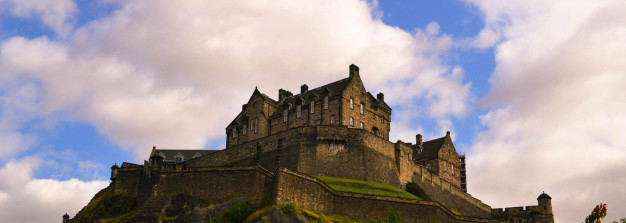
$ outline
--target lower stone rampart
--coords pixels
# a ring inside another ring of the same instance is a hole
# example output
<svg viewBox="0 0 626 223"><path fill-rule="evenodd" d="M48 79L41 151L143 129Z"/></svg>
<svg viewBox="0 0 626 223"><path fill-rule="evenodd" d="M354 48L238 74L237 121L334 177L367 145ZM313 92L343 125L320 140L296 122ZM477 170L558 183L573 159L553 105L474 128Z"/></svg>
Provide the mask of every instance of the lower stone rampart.
<svg viewBox="0 0 626 223"><path fill-rule="evenodd" d="M422 193L431 200L436 201L451 209L453 209L465 215L484 217L490 217L491 213L491 207L485 204L481 201L464 192L438 176L439 175L434 174L424 167L419 165L415 165L412 183L418 186Z"/></svg>
<svg viewBox="0 0 626 223"><path fill-rule="evenodd" d="M329 214L336 214L362 220L377 219L382 219L392 210L398 212L402 217L405 222L492 222L489 218L485 218L466 216L460 216L456 215L438 202L378 196L335 191L319 180L315 178L303 174L290 171L286 169L282 169L277 172L276 191L275 201L277 205L288 204L292 204L300 206Z"/></svg>
<svg viewBox="0 0 626 223"><path fill-rule="evenodd" d="M241 197L246 197L253 203L260 202L263 197L271 194L274 177L272 173L260 167L256 166L220 167L180 168L163 168L170 170L165 170L145 173L143 166L128 168L120 168L119 172L113 184L115 194L122 194L137 198L141 203L151 197L166 197L172 195L183 193L213 202L218 203Z"/></svg>

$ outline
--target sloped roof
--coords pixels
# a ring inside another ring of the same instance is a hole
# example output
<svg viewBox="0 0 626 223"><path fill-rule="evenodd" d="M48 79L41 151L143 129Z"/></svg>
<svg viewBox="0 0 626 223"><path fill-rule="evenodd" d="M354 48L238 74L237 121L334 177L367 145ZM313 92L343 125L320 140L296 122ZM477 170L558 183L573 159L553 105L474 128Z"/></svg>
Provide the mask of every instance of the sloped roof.
<svg viewBox="0 0 626 223"><path fill-rule="evenodd" d="M544 192L536 199L540 200L538 199L551 199L551 197L547 194Z"/></svg>
<svg viewBox="0 0 626 223"><path fill-rule="evenodd" d="M164 161L173 161L175 160L175 156L179 153L183 156L183 160L190 160L190 159L209 154L219 151L220 150L187 150L165 149L157 149L156 148L155 153L160 153L163 157L164 155Z"/></svg>
<svg viewBox="0 0 626 223"><path fill-rule="evenodd" d="M417 160L423 159L425 158L436 157L444 142L447 136L446 136L439 138L428 141L423 142L422 148L422 152L418 154L414 154L414 159ZM415 152L416 147L419 147L419 145L413 145L410 147L414 149Z"/></svg>
<svg viewBox="0 0 626 223"><path fill-rule="evenodd" d="M318 87L319 88L311 89L303 93L294 95L286 98L281 101L277 103L282 104L287 103L295 106L295 103L298 98L306 102L310 97L319 96L325 95L327 93L336 94L341 92L345 89L349 82L349 77Z"/></svg>

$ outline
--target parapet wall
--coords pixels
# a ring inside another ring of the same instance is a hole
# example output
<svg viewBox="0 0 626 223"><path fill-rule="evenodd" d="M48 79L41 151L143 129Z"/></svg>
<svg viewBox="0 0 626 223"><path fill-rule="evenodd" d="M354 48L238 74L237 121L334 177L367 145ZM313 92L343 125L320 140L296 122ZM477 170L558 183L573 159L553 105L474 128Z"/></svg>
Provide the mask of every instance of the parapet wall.
<svg viewBox="0 0 626 223"><path fill-rule="evenodd" d="M275 201L277 205L290 204L303 207L330 214L336 214L366 221L372 219L383 219L392 210L398 212L402 217L405 222L492 222L489 218L485 218L455 215L448 209L438 202L387 197L335 191L319 180L315 178L302 174L293 172L286 169L283 169L277 172L276 191Z"/></svg>
<svg viewBox="0 0 626 223"><path fill-rule="evenodd" d="M423 166L415 165L414 170L414 176L412 182L416 184L431 200L439 202L447 207L458 211L465 215L485 217L489 217L491 214L491 207L485 204L481 201L462 191L437 175L431 172Z"/></svg>

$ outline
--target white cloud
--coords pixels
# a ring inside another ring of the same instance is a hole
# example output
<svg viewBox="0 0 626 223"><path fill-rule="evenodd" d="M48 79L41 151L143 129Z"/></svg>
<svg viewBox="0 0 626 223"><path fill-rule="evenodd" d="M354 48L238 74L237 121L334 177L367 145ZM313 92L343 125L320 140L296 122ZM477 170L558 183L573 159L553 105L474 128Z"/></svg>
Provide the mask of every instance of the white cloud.
<svg viewBox="0 0 626 223"><path fill-rule="evenodd" d="M73 216L83 207L84 207L93 196L97 192L109 184L105 181L83 181L76 179L64 180L62 181L50 179L33 179L33 172L40 164L42 160L35 157L26 157L19 160L12 160L4 164L0 169L0 189L0 218L5 222L60 222L61 216L66 212Z"/></svg>
<svg viewBox="0 0 626 223"><path fill-rule="evenodd" d="M34 0L0 0L0 6L4 6L9 8L12 15L22 18L38 17L44 24L48 26L58 34L64 36L66 36L72 29L72 24L71 20L77 10L76 4L71 0L48 0L44 1Z"/></svg>
<svg viewBox="0 0 626 223"><path fill-rule="evenodd" d="M626 139L622 136L626 129L626 59L626 13L626 4L622 1L505 1L473 1L485 14L487 28L502 34L502 41L496 44L496 68L490 80L493 88L483 102L491 109L481 118L487 129L478 135L468 156L469 191L495 207L515 204L510 201L520 200L525 204L534 204L536 196L544 190L552 196L556 220L560 222L580 222L599 202L608 203L609 207L607 219L611 221L626 216L626 195L621 188L626 184Z"/></svg>
<svg viewBox="0 0 626 223"><path fill-rule="evenodd" d="M465 115L470 85L464 82L462 69L447 65L439 60L439 54L452 46L450 37L436 33L436 23L432 23L426 31L418 29L414 34L383 24L374 14L372 6L360 1L319 2L301 1L278 1L237 4L230 1L192 2L153 1L121 1L119 10L84 27L77 28L66 42L57 42L44 38L29 39L15 37L2 43L0 78L7 80L5 88L15 88L29 84L36 89L36 114L46 119L62 114L94 124L99 131L121 146L132 149L137 155L137 159L144 159L153 145L163 148L202 148L207 141L224 137L224 127L237 113L257 85L261 91L275 97L278 88L296 89L305 83L313 87L346 77L349 63L359 64L367 88L373 91L382 90L391 105L408 104L425 116L448 121L451 117ZM396 115L416 110L394 110Z"/></svg>

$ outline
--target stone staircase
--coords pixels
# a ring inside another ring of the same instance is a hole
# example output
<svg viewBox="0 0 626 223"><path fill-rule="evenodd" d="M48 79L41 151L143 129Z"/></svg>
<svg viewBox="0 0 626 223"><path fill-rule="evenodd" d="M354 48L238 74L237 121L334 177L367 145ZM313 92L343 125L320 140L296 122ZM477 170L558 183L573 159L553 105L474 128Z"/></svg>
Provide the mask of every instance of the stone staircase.
<svg viewBox="0 0 626 223"><path fill-rule="evenodd" d="M138 214L150 215L154 215L155 214L160 215L170 200L170 198L165 196L152 196L138 209Z"/></svg>

